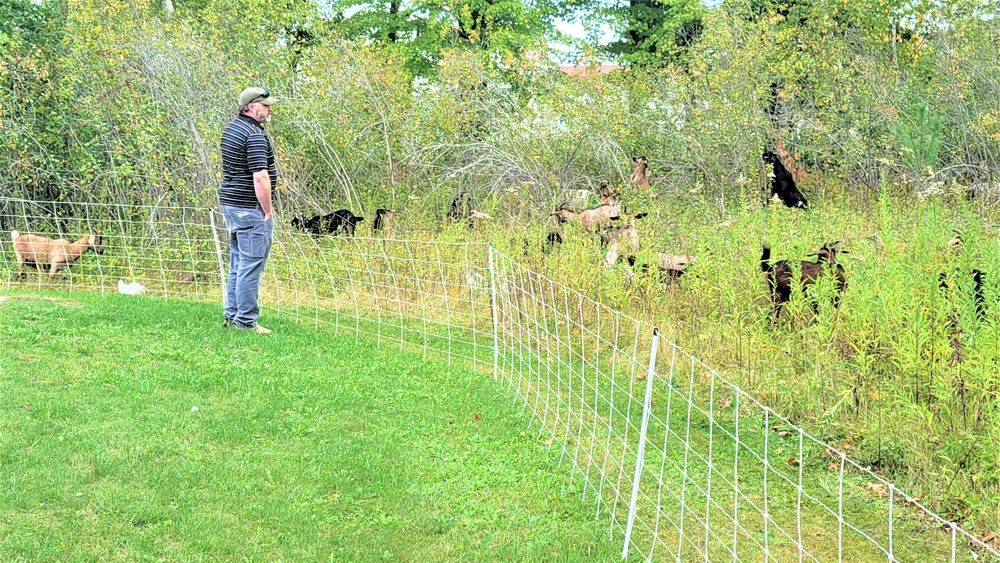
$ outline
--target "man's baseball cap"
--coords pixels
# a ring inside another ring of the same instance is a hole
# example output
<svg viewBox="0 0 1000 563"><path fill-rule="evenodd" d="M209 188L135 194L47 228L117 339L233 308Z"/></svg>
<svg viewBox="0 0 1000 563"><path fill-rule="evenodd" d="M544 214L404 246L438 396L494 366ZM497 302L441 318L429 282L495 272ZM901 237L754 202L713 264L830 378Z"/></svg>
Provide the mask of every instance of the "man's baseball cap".
<svg viewBox="0 0 1000 563"><path fill-rule="evenodd" d="M264 105L270 106L276 101L267 90L257 87L250 87L243 90L238 97L238 105L241 107L249 105L251 103L260 103Z"/></svg>

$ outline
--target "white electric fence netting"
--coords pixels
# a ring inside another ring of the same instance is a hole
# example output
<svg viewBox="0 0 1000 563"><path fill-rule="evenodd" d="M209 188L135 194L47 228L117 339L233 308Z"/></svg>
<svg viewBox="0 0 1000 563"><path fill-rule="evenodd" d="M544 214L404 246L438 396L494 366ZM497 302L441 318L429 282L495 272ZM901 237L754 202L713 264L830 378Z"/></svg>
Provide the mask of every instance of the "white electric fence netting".
<svg viewBox="0 0 1000 563"><path fill-rule="evenodd" d="M654 326L610 308L533 271L486 244L309 235L278 228L262 284L262 304L302 323L465 364L502 381L532 414L539 433L580 481L584 500L593 500L596 517L610 519L610 539L621 542L623 557L670 561L949 561L1000 560L996 547L937 515L887 481L784 418L660 335ZM228 262L228 234L220 214L210 209L30 201L0 197L0 262L5 290L114 291L119 280L141 285L146 295L221 302ZM93 249L55 274L18 265L8 231L74 240L92 233L101 235L100 254Z"/></svg>

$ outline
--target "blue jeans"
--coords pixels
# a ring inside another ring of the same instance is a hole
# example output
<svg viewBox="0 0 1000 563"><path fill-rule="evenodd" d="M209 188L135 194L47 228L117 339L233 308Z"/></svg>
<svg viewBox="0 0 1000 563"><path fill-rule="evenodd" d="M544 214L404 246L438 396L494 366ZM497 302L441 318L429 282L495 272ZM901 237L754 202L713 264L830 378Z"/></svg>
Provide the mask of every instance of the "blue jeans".
<svg viewBox="0 0 1000 563"><path fill-rule="evenodd" d="M274 225L273 217L265 222L263 211L259 205L254 209L222 205L221 209L229 232L230 252L230 266L224 315L237 326L248 327L255 327L259 313L258 296L262 273L271 248Z"/></svg>

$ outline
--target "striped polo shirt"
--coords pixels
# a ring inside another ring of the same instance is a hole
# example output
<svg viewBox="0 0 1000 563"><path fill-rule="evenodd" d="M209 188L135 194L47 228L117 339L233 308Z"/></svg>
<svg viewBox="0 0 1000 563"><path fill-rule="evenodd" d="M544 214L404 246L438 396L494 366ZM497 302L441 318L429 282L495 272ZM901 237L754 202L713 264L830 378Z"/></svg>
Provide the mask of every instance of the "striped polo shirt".
<svg viewBox="0 0 1000 563"><path fill-rule="evenodd" d="M267 168L271 182L273 202L276 190L277 174L273 148L262 127L255 119L245 115L239 115L226 126L221 142L222 180L219 196L220 204L244 208L255 208L258 204L254 188L253 173Z"/></svg>

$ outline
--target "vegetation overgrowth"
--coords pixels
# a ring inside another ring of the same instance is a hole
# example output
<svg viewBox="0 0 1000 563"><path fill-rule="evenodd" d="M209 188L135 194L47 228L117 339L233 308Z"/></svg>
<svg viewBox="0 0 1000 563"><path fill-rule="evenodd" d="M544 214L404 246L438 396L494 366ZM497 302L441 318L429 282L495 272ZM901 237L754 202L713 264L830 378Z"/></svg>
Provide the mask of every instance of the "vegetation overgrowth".
<svg viewBox="0 0 1000 563"><path fill-rule="evenodd" d="M311 3L177 2L176 11L145 1L6 2L21 9L0 28L0 85L9 94L0 103L0 194L35 200L92 201L167 207L183 204L210 206L215 202L218 132L233 114L235 93L249 82L266 86L280 99L271 128L283 173L278 191L281 218L347 208L367 216L377 207L400 209L399 230L409 236L489 240L563 282L657 323L670 337L802 424L847 448L852 455L923 495L942 513L976 529L1000 529L1000 414L997 410L998 350L996 211L1000 165L1000 33L995 2L791 1L784 3L735 0L704 12L687 7L671 27L684 41L623 59L635 63L628 71L566 75L550 62L537 29L513 24L538 15L509 10L484 21L475 8L453 10L458 22L429 21L420 42L393 35L358 37L359 22ZM537 252L554 208L605 181L622 194L629 211L646 211L641 250L696 254L697 266L667 290L647 278L629 281L622 267L600 268L601 251L583 232L565 231L566 245L549 257ZM761 243L770 243L776 258L800 260L826 242L845 239L848 286L837 308L832 305L833 284L818 283L819 313L799 295L774 320L759 267ZM806 212L767 205L762 150L774 148L807 174L796 179L813 208ZM473 228L439 225L451 199L464 190L473 206L492 217ZM636 192L627 184L633 156L649 156L651 192ZM986 271L985 314L979 319L972 294L971 268ZM0 205L0 231L17 227L14 210ZM964 245L945 248L955 228L962 230ZM588 47L581 61L596 62L599 52ZM525 231L535 244L523 252Z"/></svg>

